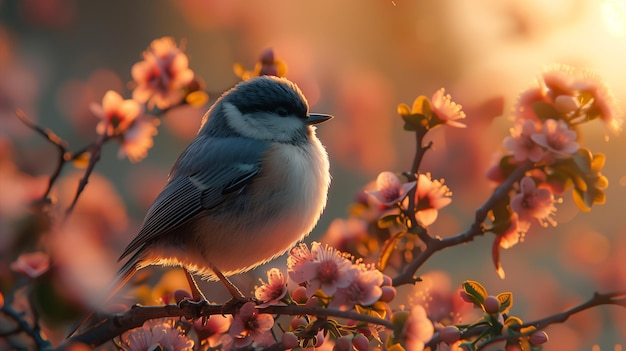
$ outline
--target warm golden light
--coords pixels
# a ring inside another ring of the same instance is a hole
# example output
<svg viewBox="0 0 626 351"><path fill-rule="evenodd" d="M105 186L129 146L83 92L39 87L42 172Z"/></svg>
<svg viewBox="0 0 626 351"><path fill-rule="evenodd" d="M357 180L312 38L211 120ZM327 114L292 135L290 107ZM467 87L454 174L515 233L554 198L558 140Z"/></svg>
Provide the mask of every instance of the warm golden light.
<svg viewBox="0 0 626 351"><path fill-rule="evenodd" d="M625 32L626 12L626 2L623 0L603 0L602 11L604 19L605 26L608 32L612 35L616 37L623 37Z"/></svg>

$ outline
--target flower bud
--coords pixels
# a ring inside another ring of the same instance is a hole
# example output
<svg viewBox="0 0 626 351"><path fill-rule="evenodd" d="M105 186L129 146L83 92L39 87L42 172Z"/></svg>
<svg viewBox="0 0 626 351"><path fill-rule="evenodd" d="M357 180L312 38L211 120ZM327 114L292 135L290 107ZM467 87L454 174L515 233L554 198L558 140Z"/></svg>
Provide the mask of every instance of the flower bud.
<svg viewBox="0 0 626 351"><path fill-rule="evenodd" d="M308 323L306 319L307 318L301 317L297 318L293 318L290 323L290 326L292 330L295 330L300 327L306 326Z"/></svg>
<svg viewBox="0 0 626 351"><path fill-rule="evenodd" d="M396 288L395 288L391 286L382 286L382 294L380 298L379 297L379 301L386 302L390 302L395 298L396 294Z"/></svg>
<svg viewBox="0 0 626 351"><path fill-rule="evenodd" d="M450 344L454 343L459 340L460 340L461 334L460 330L455 326L451 325L443 328L440 332L440 340L448 344Z"/></svg>
<svg viewBox="0 0 626 351"><path fill-rule="evenodd" d="M299 286L298 288L294 289L291 293L291 297L295 302L299 304L303 304L307 302L306 288Z"/></svg>
<svg viewBox="0 0 626 351"><path fill-rule="evenodd" d="M337 339L333 348L333 351L351 351L353 350L352 345L352 335L345 335L343 336L342 336Z"/></svg>
<svg viewBox="0 0 626 351"><path fill-rule="evenodd" d="M494 296L487 296L484 301L483 304L486 313L493 314L497 313L499 312L500 304L499 300Z"/></svg>
<svg viewBox="0 0 626 351"><path fill-rule="evenodd" d="M293 333L289 332L285 332L282 336L281 342L286 349L291 349L295 348L299 346L299 341L297 336Z"/></svg>
<svg viewBox="0 0 626 351"><path fill-rule="evenodd" d="M546 343L549 339L549 338L546 332L540 330L532 333L529 338L529 342L533 345L540 345Z"/></svg>
<svg viewBox="0 0 626 351"><path fill-rule="evenodd" d="M354 347L357 351L368 351L369 349L369 342L368 338L364 336L365 335L359 333L355 335L352 341L352 343Z"/></svg>
<svg viewBox="0 0 626 351"><path fill-rule="evenodd" d="M305 306L308 307L318 307L320 302L318 298L314 296L313 296L306 302Z"/></svg>

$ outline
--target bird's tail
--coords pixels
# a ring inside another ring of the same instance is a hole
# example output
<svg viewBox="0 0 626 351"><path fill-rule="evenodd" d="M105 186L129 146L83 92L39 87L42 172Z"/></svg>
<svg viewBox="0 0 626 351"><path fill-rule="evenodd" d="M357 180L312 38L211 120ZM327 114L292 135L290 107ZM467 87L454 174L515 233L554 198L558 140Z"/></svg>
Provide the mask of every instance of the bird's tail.
<svg viewBox="0 0 626 351"><path fill-rule="evenodd" d="M106 303L110 301L134 275L138 269L138 264L141 260L141 250L138 250L124 265L119 271L109 288L108 293L102 303ZM88 323L96 313L92 310L87 313L76 322L70 329L66 338L69 338L77 332L79 328Z"/></svg>

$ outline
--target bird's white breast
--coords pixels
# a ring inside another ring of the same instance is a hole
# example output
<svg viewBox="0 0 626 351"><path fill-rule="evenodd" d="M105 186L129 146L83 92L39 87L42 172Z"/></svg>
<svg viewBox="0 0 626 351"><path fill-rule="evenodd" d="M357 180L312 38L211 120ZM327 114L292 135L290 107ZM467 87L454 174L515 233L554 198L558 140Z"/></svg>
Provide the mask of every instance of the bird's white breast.
<svg viewBox="0 0 626 351"><path fill-rule="evenodd" d="M245 191L246 199L239 214L226 221L208 218L196 232L205 234L198 238L197 246L202 248L201 256L208 262L203 262L195 257L189 257L190 262L182 263L201 274L211 275L205 268L212 265L227 275L249 270L284 253L311 231L317 222L326 204L330 178L328 157L325 150L317 138L313 135L311 143L299 145L276 143L270 148L262 165L262 169ZM188 248L187 252L194 252L193 248Z"/></svg>

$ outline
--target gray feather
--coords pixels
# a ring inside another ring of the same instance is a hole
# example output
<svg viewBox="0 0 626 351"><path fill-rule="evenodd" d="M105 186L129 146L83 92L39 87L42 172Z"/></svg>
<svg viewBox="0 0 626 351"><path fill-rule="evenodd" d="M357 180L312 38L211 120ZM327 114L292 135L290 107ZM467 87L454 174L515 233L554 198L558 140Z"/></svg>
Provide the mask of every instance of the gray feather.
<svg viewBox="0 0 626 351"><path fill-rule="evenodd" d="M153 204L145 218L143 226L138 234L122 253L120 260L147 244L182 225L201 212L210 211L223 202L234 196L253 180L260 170L265 151L269 148L269 143L259 141L246 138L220 138L198 137L181 155L173 168L170 180Z"/></svg>

